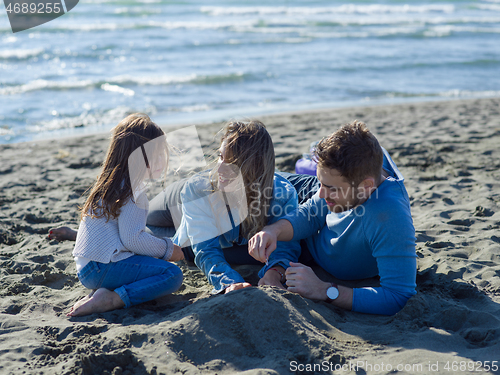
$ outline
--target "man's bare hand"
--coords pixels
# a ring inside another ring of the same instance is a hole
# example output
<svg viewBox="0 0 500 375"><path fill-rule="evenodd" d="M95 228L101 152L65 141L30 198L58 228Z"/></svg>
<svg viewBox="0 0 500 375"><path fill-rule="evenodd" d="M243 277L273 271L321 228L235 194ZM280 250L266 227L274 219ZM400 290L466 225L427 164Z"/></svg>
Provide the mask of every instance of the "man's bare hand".
<svg viewBox="0 0 500 375"><path fill-rule="evenodd" d="M316 275L312 269L300 263L296 263L290 262L290 267L286 270L285 274L287 281L288 291L295 292L302 296L307 298L325 301L328 299L326 293L331 284L331 283L321 281ZM343 308L347 310L351 310L353 301L353 289L345 286L338 285L339 295L332 303L336 306Z"/></svg>
<svg viewBox="0 0 500 375"><path fill-rule="evenodd" d="M268 229L268 227L264 227L263 230L255 234L250 240L248 244L249 253L252 257L261 262L265 263L272 252L276 249L277 243L277 235L273 231Z"/></svg>
<svg viewBox="0 0 500 375"><path fill-rule="evenodd" d="M326 300L326 291L330 286L330 284L319 279L311 268L300 263L296 263L290 262L290 267L286 269L285 275L287 280L286 284L289 291L297 293L304 297L319 300Z"/></svg>
<svg viewBox="0 0 500 375"><path fill-rule="evenodd" d="M235 283L226 288L225 291L226 294L232 291L233 291L249 287L253 286L249 283L245 282L243 283Z"/></svg>

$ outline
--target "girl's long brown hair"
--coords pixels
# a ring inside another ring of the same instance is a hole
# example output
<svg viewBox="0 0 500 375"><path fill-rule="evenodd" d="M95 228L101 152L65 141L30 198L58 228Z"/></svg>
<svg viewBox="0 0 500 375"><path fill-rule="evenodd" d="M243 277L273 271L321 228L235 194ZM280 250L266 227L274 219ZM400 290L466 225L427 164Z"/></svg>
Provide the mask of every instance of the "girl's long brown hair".
<svg viewBox="0 0 500 375"><path fill-rule="evenodd" d="M120 209L133 194L128 166L128 158L134 150L153 139L165 135L159 126L154 123L146 114L136 113L128 116L119 123L112 131L111 141L101 172L96 181L92 186L88 197L85 203L81 209L81 217L88 216L95 218L105 217L107 220L117 218L120 212Z"/></svg>
<svg viewBox="0 0 500 375"><path fill-rule="evenodd" d="M273 188L275 165L275 159L274 148L271 137L262 122L255 120L248 122L230 122L226 127L221 143L225 142L226 152L225 162L236 165L240 170L245 188L248 211L248 215L241 225L240 234L245 238L249 239L267 224L270 202L273 196ZM213 190L217 188L217 167L210 172L210 178Z"/></svg>

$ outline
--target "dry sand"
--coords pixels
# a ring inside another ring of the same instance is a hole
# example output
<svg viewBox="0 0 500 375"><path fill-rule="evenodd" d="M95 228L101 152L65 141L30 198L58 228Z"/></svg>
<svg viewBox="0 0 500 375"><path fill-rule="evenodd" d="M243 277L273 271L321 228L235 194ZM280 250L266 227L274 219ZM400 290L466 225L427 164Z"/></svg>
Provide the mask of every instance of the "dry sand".
<svg viewBox="0 0 500 375"><path fill-rule="evenodd" d="M185 276L184 286L174 295L125 310L69 319L63 313L87 292L77 279L71 254L73 242L47 241L48 228L60 225L78 226L77 205L83 202L81 195L97 175L107 146L107 135L1 146L0 181L0 374L173 374L280 374L293 373L299 364L316 364L316 372L306 366L296 373L388 374L445 374L488 373L480 363L500 360L500 127L500 99L483 99L316 111L261 117L275 140L278 167L285 170L293 167L295 161L311 142L334 131L340 124L356 119L365 121L391 155L406 178L417 235L418 275L418 292L401 312L391 317L366 315L345 311L286 292L270 288L251 288L219 296L209 296L211 288L195 267L181 263ZM206 153L214 144L212 139L222 124L198 126ZM257 281L255 267L239 266L238 270L252 283ZM344 365L344 371L322 371L337 366Z"/></svg>

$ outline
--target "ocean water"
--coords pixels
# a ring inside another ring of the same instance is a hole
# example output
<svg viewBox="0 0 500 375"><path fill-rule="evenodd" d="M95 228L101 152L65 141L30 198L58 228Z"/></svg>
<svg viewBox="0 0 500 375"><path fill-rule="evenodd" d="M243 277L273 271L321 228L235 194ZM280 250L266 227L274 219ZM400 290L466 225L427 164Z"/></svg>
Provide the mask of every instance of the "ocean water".
<svg viewBox="0 0 500 375"><path fill-rule="evenodd" d="M246 1L82 0L70 13L41 26L15 34L11 32L4 5L0 5L0 143L11 143L43 138L52 138L108 130L130 112L147 112L160 124L218 121L302 109L422 100L500 96L500 0L455 0L437 1L395 0L313 1Z"/></svg>

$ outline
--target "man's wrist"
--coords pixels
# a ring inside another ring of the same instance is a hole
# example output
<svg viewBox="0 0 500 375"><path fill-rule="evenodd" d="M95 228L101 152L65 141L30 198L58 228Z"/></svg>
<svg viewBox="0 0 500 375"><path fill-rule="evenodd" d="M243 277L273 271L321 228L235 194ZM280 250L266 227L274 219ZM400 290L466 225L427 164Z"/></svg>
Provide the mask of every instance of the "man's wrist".
<svg viewBox="0 0 500 375"><path fill-rule="evenodd" d="M328 303L332 303L336 300L337 300L340 295L340 292L337 284L332 282L331 282L329 287L327 289L326 293L327 297L326 302Z"/></svg>
<svg viewBox="0 0 500 375"><path fill-rule="evenodd" d="M276 237L276 239L278 238L281 232L278 223L275 223L265 227L263 230L268 232L271 235Z"/></svg>
<svg viewBox="0 0 500 375"><path fill-rule="evenodd" d="M321 287L322 292L321 293L322 297L321 300L327 302L332 302L327 300L329 300L327 293L328 289L332 286L330 282L324 282L322 288Z"/></svg>

